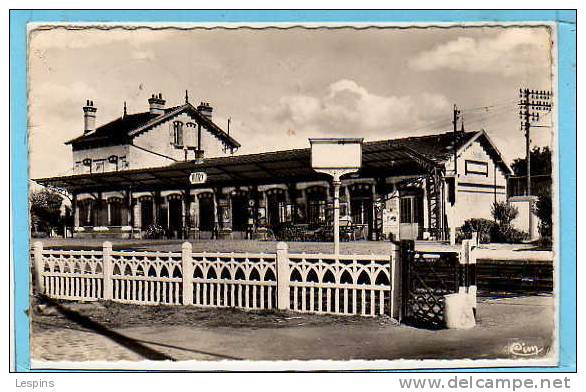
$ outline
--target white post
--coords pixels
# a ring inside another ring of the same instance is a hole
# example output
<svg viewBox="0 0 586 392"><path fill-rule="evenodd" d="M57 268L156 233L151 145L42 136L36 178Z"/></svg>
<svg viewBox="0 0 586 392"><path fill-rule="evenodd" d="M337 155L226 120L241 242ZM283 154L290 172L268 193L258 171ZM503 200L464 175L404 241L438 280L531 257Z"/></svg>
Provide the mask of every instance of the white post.
<svg viewBox="0 0 586 392"><path fill-rule="evenodd" d="M473 310L474 316L476 319L477 309L477 293L476 270L476 256L473 250L472 243L471 246L468 254L469 254L468 264L469 270L468 294L471 305Z"/></svg>
<svg viewBox="0 0 586 392"><path fill-rule="evenodd" d="M459 293L467 293L467 267L470 255L471 240L467 239L462 241L459 261L460 265L460 270L462 274L460 277Z"/></svg>
<svg viewBox="0 0 586 392"><path fill-rule="evenodd" d="M340 211L339 194L341 182L339 176L335 175L333 180L334 192L334 253L337 257L340 252L340 238L339 234L340 218Z"/></svg>
<svg viewBox="0 0 586 392"><path fill-rule="evenodd" d="M43 246L42 242L38 241L34 245L34 255L35 277L35 283L38 294L45 294L45 290L44 283L42 275L44 270L43 253Z"/></svg>
<svg viewBox="0 0 586 392"><path fill-rule="evenodd" d="M112 300L113 296L112 263L111 255L112 251L112 243L106 240L103 244L103 254L102 252L103 260L103 300Z"/></svg>
<svg viewBox="0 0 586 392"><path fill-rule="evenodd" d="M277 284L277 305L279 310L288 310L290 301L289 278L290 280L289 266L288 247L285 242L279 242L277 245L277 258L276 262Z"/></svg>
<svg viewBox="0 0 586 392"><path fill-rule="evenodd" d="M192 251L192 245L188 242L184 242L182 245L182 277L183 301L183 305L193 305L193 274Z"/></svg>
<svg viewBox="0 0 586 392"><path fill-rule="evenodd" d="M391 241L390 246L390 257L391 277L390 281L391 285L390 317L399 322L401 318L402 300L402 282L401 278L402 274L402 265L400 257L401 254L400 249L401 248Z"/></svg>

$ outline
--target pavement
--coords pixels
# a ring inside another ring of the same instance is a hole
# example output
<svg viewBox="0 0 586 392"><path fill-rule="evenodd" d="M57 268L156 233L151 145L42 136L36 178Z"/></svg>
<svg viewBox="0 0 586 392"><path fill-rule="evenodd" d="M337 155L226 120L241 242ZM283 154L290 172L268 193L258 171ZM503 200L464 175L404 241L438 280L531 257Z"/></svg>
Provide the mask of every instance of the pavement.
<svg viewBox="0 0 586 392"><path fill-rule="evenodd" d="M339 360L364 359L477 359L515 358L517 354L510 350L514 342L538 346L541 350L536 356L548 355L554 333L554 297L547 295L525 297L479 299L477 327L466 330L427 330L397 324L388 317L367 318L363 317L331 316L268 312L261 313L229 309L202 309L191 307L159 308L116 304L112 309L99 304L82 304L70 303L36 306L32 321L31 351L33 360L50 361L67 361L168 360L172 361L191 360L213 361L224 360L295 360L326 359Z"/></svg>

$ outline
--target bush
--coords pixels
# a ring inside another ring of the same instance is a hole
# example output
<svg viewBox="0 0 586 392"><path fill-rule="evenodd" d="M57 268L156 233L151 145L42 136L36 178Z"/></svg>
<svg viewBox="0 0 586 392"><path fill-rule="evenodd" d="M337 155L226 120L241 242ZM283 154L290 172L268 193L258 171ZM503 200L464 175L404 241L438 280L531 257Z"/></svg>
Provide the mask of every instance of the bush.
<svg viewBox="0 0 586 392"><path fill-rule="evenodd" d="M495 224L492 228L490 235L491 238L491 242L498 243L519 243L524 241L528 239L528 233L526 233L516 229L511 225Z"/></svg>
<svg viewBox="0 0 586 392"><path fill-rule="evenodd" d="M518 209L507 202L504 201L500 202L494 202L492 206L491 211L493 217L498 225L505 226L510 226L512 221L518 216Z"/></svg>
<svg viewBox="0 0 586 392"><path fill-rule="evenodd" d="M471 239L474 232L478 232L478 239L479 243L519 243L524 241L528 238L528 234L518 230L509 224L500 224L491 220L479 218L473 218L465 221L463 226L456 231L456 242L460 242L464 239Z"/></svg>
<svg viewBox="0 0 586 392"><path fill-rule="evenodd" d="M149 225L148 225L145 231L145 237L148 239L159 239L163 237L165 232L163 228L159 225L155 224L151 224Z"/></svg>
<svg viewBox="0 0 586 392"><path fill-rule="evenodd" d="M478 234L478 239L480 243L487 243L491 242L491 237L490 235L492 228L495 224L493 221L487 219L479 218L472 218L465 221L463 226L459 229L461 239L472 239L472 233L477 232ZM458 234L455 239L458 240Z"/></svg>
<svg viewBox="0 0 586 392"><path fill-rule="evenodd" d="M551 239L552 235L552 202L551 195L547 194L543 194L539 196L536 205L536 214L540 221L539 230L541 237Z"/></svg>

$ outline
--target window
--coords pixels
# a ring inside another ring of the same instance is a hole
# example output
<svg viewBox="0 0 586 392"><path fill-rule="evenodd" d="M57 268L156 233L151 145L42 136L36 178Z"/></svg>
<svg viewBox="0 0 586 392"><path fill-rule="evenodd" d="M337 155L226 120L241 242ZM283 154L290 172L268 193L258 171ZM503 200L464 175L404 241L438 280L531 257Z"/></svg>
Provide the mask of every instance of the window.
<svg viewBox="0 0 586 392"><path fill-rule="evenodd" d="M308 223L316 224L320 224L325 223L326 219L326 200L310 200L308 203Z"/></svg>
<svg viewBox="0 0 586 392"><path fill-rule="evenodd" d="M180 121L175 121L173 124L173 144L177 147L183 147L183 123Z"/></svg>
<svg viewBox="0 0 586 392"><path fill-rule="evenodd" d="M488 177L488 163L486 162L470 160L466 160L465 163L465 174L469 174L480 175Z"/></svg>
<svg viewBox="0 0 586 392"><path fill-rule="evenodd" d="M400 223L412 223L413 219L412 208L412 199L407 197L405 198L401 198L400 201Z"/></svg>
<svg viewBox="0 0 586 392"><path fill-rule="evenodd" d="M83 200L78 203L79 225L82 226L93 226L92 200Z"/></svg>
<svg viewBox="0 0 586 392"><path fill-rule="evenodd" d="M365 199L361 198L359 199L352 199L351 203L352 223L357 224L368 224L372 214L372 199Z"/></svg>
<svg viewBox="0 0 586 392"><path fill-rule="evenodd" d="M423 220L423 201L422 197L418 196L406 196L400 198L400 223L411 224L417 223L422 224Z"/></svg>

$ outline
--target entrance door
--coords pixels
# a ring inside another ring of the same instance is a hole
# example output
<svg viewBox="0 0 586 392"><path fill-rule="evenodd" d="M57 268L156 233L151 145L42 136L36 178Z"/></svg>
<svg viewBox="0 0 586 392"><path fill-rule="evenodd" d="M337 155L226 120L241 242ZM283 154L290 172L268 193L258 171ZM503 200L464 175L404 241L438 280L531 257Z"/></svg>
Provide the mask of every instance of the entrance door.
<svg viewBox="0 0 586 392"><path fill-rule="evenodd" d="M146 230L148 226L152 224L153 222L153 204L152 200L148 199L143 199L145 200L141 200L140 204L141 208L141 226L143 230Z"/></svg>
<svg viewBox="0 0 586 392"><path fill-rule="evenodd" d="M169 201L169 228L170 234L173 238L177 238L181 236L182 228L183 227L182 222L182 199L173 199Z"/></svg>
<svg viewBox="0 0 586 392"><path fill-rule="evenodd" d="M248 204L248 196L245 194L239 194L232 196L232 231L246 231L248 224L249 213Z"/></svg>
<svg viewBox="0 0 586 392"><path fill-rule="evenodd" d="M199 197L199 231L212 231L214 228L215 221L214 212L214 208L213 193L208 197Z"/></svg>
<svg viewBox="0 0 586 392"><path fill-rule="evenodd" d="M402 240L412 240L419 239L420 235L419 234L423 229L423 196L421 190L414 190L400 196L400 215L399 238Z"/></svg>
<svg viewBox="0 0 586 392"><path fill-rule="evenodd" d="M268 222L272 227L276 227L281 223L285 221L285 217L286 199L284 191L280 189L272 190L272 192L267 195L267 202Z"/></svg>

